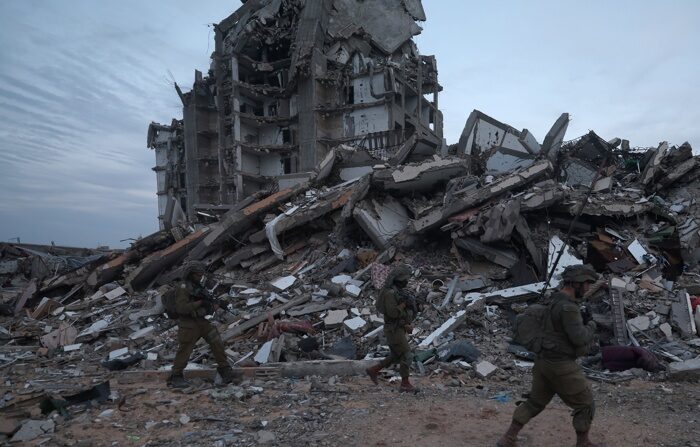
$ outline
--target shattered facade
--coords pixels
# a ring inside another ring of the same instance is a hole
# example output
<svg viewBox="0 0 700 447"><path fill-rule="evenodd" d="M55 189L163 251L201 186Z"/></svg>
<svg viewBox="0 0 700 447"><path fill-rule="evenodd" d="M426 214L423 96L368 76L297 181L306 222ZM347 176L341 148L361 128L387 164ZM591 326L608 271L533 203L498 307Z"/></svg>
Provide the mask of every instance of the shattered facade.
<svg viewBox="0 0 700 447"><path fill-rule="evenodd" d="M168 126L152 123L148 133L148 147L156 149L160 228L169 228L178 205L191 222L218 215L256 191L285 188L306 181L313 170L332 148L341 145L364 150L379 160L388 160L408 143L412 153L429 155L442 148L442 118L438 106L439 85L435 57L421 55L411 38L422 31L416 22L426 20L420 0L328 0L309 2L294 0L250 0L215 26L215 49L208 75L196 72L192 90L184 93L177 87L183 106L183 119Z"/></svg>

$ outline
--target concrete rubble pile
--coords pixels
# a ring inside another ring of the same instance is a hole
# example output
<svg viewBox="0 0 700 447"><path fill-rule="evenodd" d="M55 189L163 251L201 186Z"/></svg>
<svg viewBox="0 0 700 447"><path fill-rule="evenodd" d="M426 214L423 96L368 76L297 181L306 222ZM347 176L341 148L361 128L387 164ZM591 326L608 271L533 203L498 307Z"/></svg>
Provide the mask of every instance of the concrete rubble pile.
<svg viewBox="0 0 700 447"><path fill-rule="evenodd" d="M215 315L232 360L248 375L288 376L360 374L371 359L387 355L381 334L383 321L372 304L392 264L407 263L415 269L409 288L424 304L412 335L418 371L423 374L443 374L456 368L468 370L477 377L510 380L520 368L531 367L532 354L509 343L512 318L530 303L548 299L541 293L558 254L563 252L548 287L554 288L565 265L588 263L604 276L584 303L598 324L601 345L643 346L669 365L666 377L679 380L699 377L700 255L698 248L700 209L696 201L700 170L688 144L633 152L616 140L607 143L592 132L576 140L559 143L555 158L544 152L503 172L488 170L489 160L503 152L499 145L482 154L474 144L468 154L426 157L423 161L393 165L373 158L370 172L344 182L340 175L343 157L363 151L340 145L321 162L308 182L285 189L255 194L211 224L191 222L138 239L127 250L59 256L60 248L2 244L0 267L2 306L2 365L8 381L29 381L30 387L4 399L10 414L20 414L21 402L47 393L39 380L28 380L26 375L117 376L124 380L164 377L175 353L176 326L165 314L159 298L178 283L178 272L187 261L203 261L208 267L207 288L229 308ZM591 358L587 373L598 380L617 381L651 373L638 370L611 372ZM196 350L188 374L212 379L215 374L205 345ZM680 177L674 174L688 165L695 166Z"/></svg>
<svg viewBox="0 0 700 447"><path fill-rule="evenodd" d="M565 142L569 116L563 113L540 143L527 129L519 131L476 110L468 118L459 142L448 147L430 127L441 115L431 103L424 127L415 120L391 147L368 146L366 137L316 140L314 145L328 149L303 155L304 175L277 173L257 180L243 172L227 173L223 162L207 166L217 171L214 198L201 196L202 186L171 187L190 166L183 159L173 164L170 151L188 152L174 144L175 127L150 126L149 138L159 158L160 215L162 230L133 242L126 250L72 252L60 247L41 247L7 243L0 245L0 370L16 391L3 395L0 412L8 438L20 434L20 421L42 417L37 403L73 393L77 387L93 390L91 400L109 399L109 379L139 381L164 380L176 350L176 325L165 313L160 298L179 283L183 264L199 260L207 266L206 288L225 305L211 317L218 325L231 360L246 376L270 378L361 374L373 360L389 353L382 336L382 319L373 304L391 267L405 262L415 270L408 289L423 305L410 338L415 350L415 373L435 377L460 371L485 380L519 381L534 355L510 343L512 319L529 304L546 301L566 265L590 263L603 277L583 303L598 325L600 345L640 347L655 354L667 371L608 370L605 356L585 359L587 373L594 379L615 382L652 374L672 380L700 378L700 202L700 159L687 143L677 147L662 142L657 148L631 149L627 140L605 141L593 132ZM381 71L399 83L402 59L434 67L434 59L416 56L411 25L386 40L376 38L383 23L365 22L362 31L338 20L359 16L352 1L336 2L328 26L337 38L324 41L327 53L296 46L289 61L246 60L252 78L255 66L273 79L309 75L300 59L334 56L340 66L381 49L384 66L367 64L371 79ZM301 34L311 2L264 2L249 0L232 20L217 26L217 48L238 42L226 32L271 34L265 20L292 20ZM248 89L261 97L281 95L282 86L259 87L239 80L225 87L216 76L182 96L185 105L219 97L223 89ZM217 374L205 343L196 348L185 375L213 380ZM404 1L401 16L410 25L423 16L419 1ZM244 112L236 100L235 120L268 122L280 119ZM276 147L254 147L258 157L280 157ZM54 429L50 419L35 429L40 437ZM324 74L326 82L346 82L333 70ZM300 114L293 127L301 135L307 125ZM440 87L425 69L435 95ZM397 97L374 92L388 102ZM212 140L196 132L190 136Z"/></svg>

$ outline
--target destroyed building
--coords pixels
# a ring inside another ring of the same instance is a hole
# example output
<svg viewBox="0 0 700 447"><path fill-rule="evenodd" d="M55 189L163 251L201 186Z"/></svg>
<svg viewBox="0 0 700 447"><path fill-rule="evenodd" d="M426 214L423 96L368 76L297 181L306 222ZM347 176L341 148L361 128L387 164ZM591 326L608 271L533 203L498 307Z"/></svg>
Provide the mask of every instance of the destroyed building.
<svg viewBox="0 0 700 447"><path fill-rule="evenodd" d="M214 27L215 49L208 74L196 71L194 85L188 93L175 86L183 104L183 118L166 125L152 123L148 131L147 146L155 150L158 191L158 213L162 229L178 221L181 212L192 222L206 216L217 216L257 191L286 188L303 182L331 149L341 144L364 149L376 159L388 160L401 151L417 154L432 154L442 148L442 117L438 107L439 82L435 57L421 55L412 38L422 31L416 22L426 19L420 0L328 0L309 2L297 0L250 0ZM349 159L347 166L350 172L367 172L366 163Z"/></svg>
<svg viewBox="0 0 700 447"><path fill-rule="evenodd" d="M566 266L588 263L602 276L583 301L596 325L603 356L582 359L584 373L593 380L617 384L638 379L658 382L700 380L700 160L688 143L635 149L623 138L603 139L593 131L566 142L569 114L562 114L540 142L528 129L518 130L475 109L469 116L458 143L448 148L442 142L435 60L419 56L411 40L423 15L418 1L250 1L217 26L212 73L198 76L192 91L182 94L185 119L149 126L148 143L156 152L161 230L135 241L125 250L82 250L0 243L0 363L8 392L1 396L0 415L8 422L0 432L0 441L64 436L52 432L70 424L45 404L66 401L62 411L79 412L76 395L106 407L111 386L165 380L177 349L177 329L165 313L163 297L179 286L184 267L193 260L207 266L206 287L223 307L210 316L246 384L210 394L226 398L227 417L235 404L257 417L265 411L244 399L275 382L326 376L334 383L360 373L389 353L375 301L394 265L408 264L414 272L406 290L423 304L408 337L415 354L414 374L426 385L447 378L485 391L524 385L535 354L512 342L512 320L532 304L547 303ZM218 376L207 346L197 346L185 376L212 381ZM291 418L264 415L283 443L294 444L300 436L298 426L284 434ZM660 364L647 370L608 354L621 351L646 353ZM256 445L257 425L241 428L242 445ZM78 394L68 377L87 379L91 388ZM308 405L310 391L283 390ZM361 4L383 11L381 27ZM386 369L380 385L389 387L395 374ZM179 433L163 422L160 437ZM435 94L432 102L422 99L426 92Z"/></svg>

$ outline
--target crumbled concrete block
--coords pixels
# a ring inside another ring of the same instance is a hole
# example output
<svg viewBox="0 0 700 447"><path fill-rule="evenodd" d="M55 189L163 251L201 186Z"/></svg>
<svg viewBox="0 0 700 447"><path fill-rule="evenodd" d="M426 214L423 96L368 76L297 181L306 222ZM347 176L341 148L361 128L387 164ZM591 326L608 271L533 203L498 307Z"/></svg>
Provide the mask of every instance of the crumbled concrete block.
<svg viewBox="0 0 700 447"><path fill-rule="evenodd" d="M644 315L628 320L628 324L632 332L645 331L651 327L651 322L648 316Z"/></svg>
<svg viewBox="0 0 700 447"><path fill-rule="evenodd" d="M362 291L358 286L351 284L347 284L345 287L346 292L351 296L355 298L359 297Z"/></svg>
<svg viewBox="0 0 700 447"><path fill-rule="evenodd" d="M327 329L338 328L348 316L347 310L332 310L328 312L328 315L324 319L324 324Z"/></svg>
<svg viewBox="0 0 700 447"><path fill-rule="evenodd" d="M255 361L260 364L264 364L268 362L272 348L273 341L271 340L264 343L257 353L254 358Z"/></svg>
<svg viewBox="0 0 700 447"><path fill-rule="evenodd" d="M125 288L119 287L106 293L104 296L106 299L111 300L115 299L126 293L126 292Z"/></svg>
<svg viewBox="0 0 700 447"><path fill-rule="evenodd" d="M622 289L626 289L627 283L627 282L620 278L614 277L613 277L610 282L610 286L613 287Z"/></svg>
<svg viewBox="0 0 700 447"><path fill-rule="evenodd" d="M659 326L659 328L665 336L668 341L672 341L673 340L672 329L669 323L664 323Z"/></svg>
<svg viewBox="0 0 700 447"><path fill-rule="evenodd" d="M358 316L354 318L346 320L343 323L345 327L354 333L361 331L367 327L367 322L362 318Z"/></svg>
<svg viewBox="0 0 700 447"><path fill-rule="evenodd" d="M680 362L674 362L670 364L668 370L670 379L679 381L684 380L700 380L700 357L697 358Z"/></svg>
<svg viewBox="0 0 700 447"><path fill-rule="evenodd" d="M264 430L260 430L262 431L258 431L255 435L255 438L258 444L270 444L275 442L276 440L276 436L273 432Z"/></svg>
<svg viewBox="0 0 700 447"><path fill-rule="evenodd" d="M352 277L348 275L342 274L340 275L335 276L331 279L332 283L337 284L344 285L348 283L348 282L352 280Z"/></svg>
<svg viewBox="0 0 700 447"><path fill-rule="evenodd" d="M475 369L477 376L483 379L486 379L496 371L498 370L498 367L487 361L482 361L475 366Z"/></svg>
<svg viewBox="0 0 700 447"><path fill-rule="evenodd" d="M125 355L130 351L127 347L125 347L118 349L114 350L109 353L109 360L112 360Z"/></svg>
<svg viewBox="0 0 700 447"><path fill-rule="evenodd" d="M149 326L138 330L131 334L130 333L129 339L134 340L145 337L151 333L155 330L155 326Z"/></svg>
<svg viewBox="0 0 700 447"><path fill-rule="evenodd" d="M48 433L53 433L55 426L54 420L49 419L44 421L30 420L24 423L11 439L11 442L25 442L30 441Z"/></svg>
<svg viewBox="0 0 700 447"><path fill-rule="evenodd" d="M68 352L75 351L81 348L82 344L83 343L76 343L78 344L67 345L63 347L64 352Z"/></svg>
<svg viewBox="0 0 700 447"><path fill-rule="evenodd" d="M290 287L295 283L297 278L294 276L287 276L278 278L269 283L274 287L281 291L283 291Z"/></svg>
<svg viewBox="0 0 700 447"><path fill-rule="evenodd" d="M669 306L662 304L657 304L654 308L653 310L658 314L668 316L670 312L671 308Z"/></svg>

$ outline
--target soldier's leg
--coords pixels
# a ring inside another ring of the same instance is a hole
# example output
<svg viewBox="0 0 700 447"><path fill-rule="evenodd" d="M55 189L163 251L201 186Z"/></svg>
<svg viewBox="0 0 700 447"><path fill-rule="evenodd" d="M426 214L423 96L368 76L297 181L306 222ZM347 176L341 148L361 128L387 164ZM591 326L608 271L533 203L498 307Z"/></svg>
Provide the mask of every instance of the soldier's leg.
<svg viewBox="0 0 700 447"><path fill-rule="evenodd" d="M179 325L178 328L178 349L173 363L172 376L178 377L182 376L184 370L195 345L199 338L198 332L196 328Z"/></svg>
<svg viewBox="0 0 700 447"><path fill-rule="evenodd" d="M554 383L555 390L565 404L572 408L573 422L573 426L578 433L588 432L591 426L595 411L595 407L592 393L588 382L580 367L573 360L570 365L563 366L559 369L557 377Z"/></svg>
<svg viewBox="0 0 700 447"><path fill-rule="evenodd" d="M206 342L208 343L215 360L220 368L230 368L228 359L225 353L225 347L218 331L209 321L205 320L201 325L201 333Z"/></svg>
<svg viewBox="0 0 700 447"><path fill-rule="evenodd" d="M399 331L391 329L387 329L385 325L385 337L388 345L390 349L390 354L382 360L379 364L380 368L385 368L390 366L396 363L400 362L401 357L402 353L399 347L400 343L399 339L400 339Z"/></svg>
<svg viewBox="0 0 700 447"><path fill-rule="evenodd" d="M410 374L410 366L413 359L413 355L408 344L405 332L402 330L396 340L396 345L395 347L398 357L399 368L400 374L403 379L407 379Z"/></svg>
<svg viewBox="0 0 700 447"><path fill-rule="evenodd" d="M555 392L550 383L549 364L546 360L539 360L535 362L533 369L532 387L528 399L517 407L513 415L513 422L524 425L544 410L553 397Z"/></svg>

